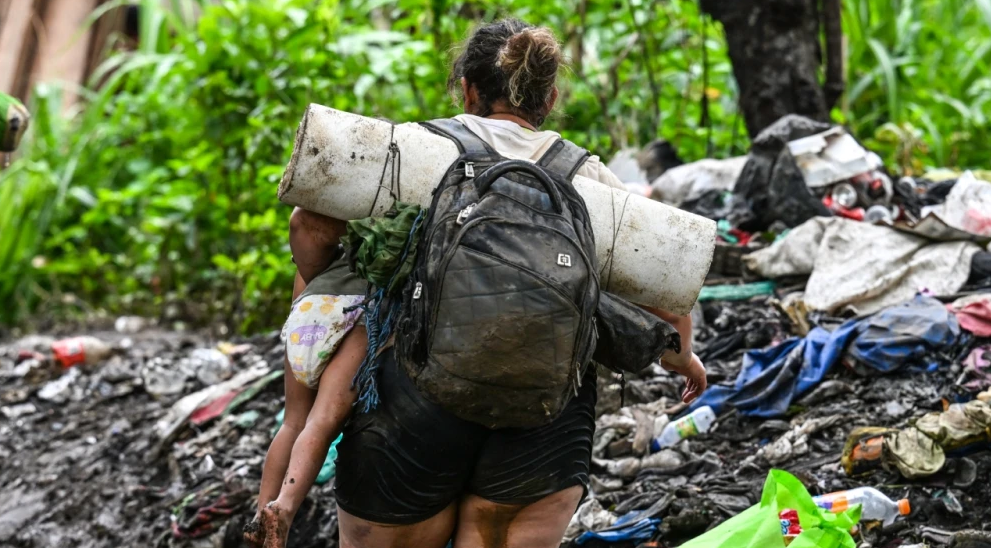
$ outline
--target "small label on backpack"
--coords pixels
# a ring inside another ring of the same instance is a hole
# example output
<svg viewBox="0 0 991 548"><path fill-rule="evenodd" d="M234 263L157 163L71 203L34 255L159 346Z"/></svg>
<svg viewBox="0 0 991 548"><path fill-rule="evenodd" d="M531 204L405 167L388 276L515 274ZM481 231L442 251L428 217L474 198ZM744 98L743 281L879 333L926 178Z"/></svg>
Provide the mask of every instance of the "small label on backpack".
<svg viewBox="0 0 991 548"><path fill-rule="evenodd" d="M567 254L559 254L557 258L557 264L561 266L568 267L572 266L571 256Z"/></svg>
<svg viewBox="0 0 991 548"><path fill-rule="evenodd" d="M474 209L477 204L471 203L461 211L457 217L456 222L457 225L463 225Z"/></svg>
<svg viewBox="0 0 991 548"><path fill-rule="evenodd" d="M474 167L473 163L469 162L468 161L465 165L465 176L468 178L472 178L475 176Z"/></svg>
<svg viewBox="0 0 991 548"><path fill-rule="evenodd" d="M418 300L422 295L422 288L423 284L421 282L417 282L415 286L415 288L412 297L413 300Z"/></svg>

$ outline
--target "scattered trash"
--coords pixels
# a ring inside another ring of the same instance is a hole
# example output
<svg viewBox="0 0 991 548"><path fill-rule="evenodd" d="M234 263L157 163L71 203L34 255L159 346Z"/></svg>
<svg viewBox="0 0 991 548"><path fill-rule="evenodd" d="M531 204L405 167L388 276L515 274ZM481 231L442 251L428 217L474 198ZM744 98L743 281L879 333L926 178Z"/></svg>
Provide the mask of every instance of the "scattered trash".
<svg viewBox="0 0 991 548"><path fill-rule="evenodd" d="M706 159L672 168L664 172L661 176L650 183L651 191L650 198L676 206L680 206L685 202L699 199L708 192L720 192L731 191L749 159L745 156L722 160Z"/></svg>
<svg viewBox="0 0 991 548"><path fill-rule="evenodd" d="M251 495L246 489L241 488L229 493L225 491L226 485L219 483L215 483L184 497L172 511L172 522L171 526L173 535L176 539L194 539L206 536L219 530L224 523L238 510L246 505Z"/></svg>
<svg viewBox="0 0 991 548"><path fill-rule="evenodd" d="M976 450L987 449L991 443L991 404L980 400L975 400L962 404L951 404L945 411L928 413L915 421L913 425L902 429L868 428L856 428L848 438L842 461L844 467L851 476L872 472L882 467L896 468L902 476L911 479L928 477L942 470L946 462L947 455L960 455Z"/></svg>
<svg viewBox="0 0 991 548"><path fill-rule="evenodd" d="M710 431L709 430L717 418L711 407L704 406L673 422L668 423L660 435L651 441L651 451L656 452L675 445L682 440Z"/></svg>
<svg viewBox="0 0 991 548"><path fill-rule="evenodd" d="M565 533L564 540L569 542L577 538L586 532L593 531L602 531L612 526L618 518L611 512L602 508L601 504L596 498L589 498L581 505L573 516Z"/></svg>
<svg viewBox="0 0 991 548"><path fill-rule="evenodd" d="M909 515L912 511L909 499L892 500L876 489L868 487L861 487L854 489L826 494L812 498L818 507L834 513L846 511L856 505L861 505L861 521L881 521L885 527L894 522L897 517Z"/></svg>
<svg viewBox="0 0 991 548"><path fill-rule="evenodd" d="M641 512L634 511L617 519L611 527L601 531L588 531L578 537L576 543L581 546L593 539L597 539L609 543L624 541L642 541L651 539L656 531L661 520L656 518L640 518Z"/></svg>
<svg viewBox="0 0 991 548"><path fill-rule="evenodd" d="M241 414L236 417L235 422L239 428L246 429L250 428L257 422L261 415L259 411L255 410L250 410Z"/></svg>
<svg viewBox="0 0 991 548"><path fill-rule="evenodd" d="M15 405L0 407L0 412L6 419L13 420L26 415L30 415L37 412L36 406L32 403L24 403Z"/></svg>
<svg viewBox="0 0 991 548"><path fill-rule="evenodd" d="M873 313L911 298L923 286L938 295L952 295L962 288L970 276L971 259L981 249L972 242L934 242L883 226L876 226L845 219L815 218L792 230L783 238L769 247L744 256L743 261L748 269L765 278L774 279L789 276L810 275L802 300L812 309L834 314L848 310L859 315Z"/></svg>
<svg viewBox="0 0 991 548"><path fill-rule="evenodd" d="M764 130L753 140L749 158L733 188L733 208L728 218L733 226L751 232L766 229L778 220L789 227L795 227L815 217L828 217L832 214L810 191L806 183L803 172L789 148L788 142L822 133L830 129L830 125L818 122L796 115L790 115L782 118Z"/></svg>
<svg viewBox="0 0 991 548"><path fill-rule="evenodd" d="M922 213L924 217L931 215L937 217L951 227L961 230L973 235L991 238L991 184L977 179L972 172L968 171L960 177L947 195L945 201L940 204L923 208Z"/></svg>
<svg viewBox="0 0 991 548"><path fill-rule="evenodd" d="M215 400L264 376L269 372L268 364L260 363L249 369L242 371L229 380L219 384L208 387L184 397L175 403L167 413L155 424L155 430L163 444L171 442L194 412L210 404Z"/></svg>
<svg viewBox="0 0 991 548"><path fill-rule="evenodd" d="M51 348L55 358L65 369L80 364L91 366L98 364L111 354L112 348L101 340L91 336L80 336L53 342Z"/></svg>
<svg viewBox="0 0 991 548"><path fill-rule="evenodd" d="M788 534L789 530L782 530L782 511L791 510L797 512L800 523L804 524L801 531L791 542L791 547L854 548L856 543L848 531L859 521L860 509L856 507L834 515L819 508L801 482L791 474L780 470L772 470L769 474L759 503L702 535L682 545L682 548L760 548L783 545L783 534Z"/></svg>
<svg viewBox="0 0 991 548"><path fill-rule="evenodd" d="M950 405L945 411L928 413L917 420L914 427L933 440L947 453L958 451L974 445L991 443L991 405L978 400Z"/></svg>
<svg viewBox="0 0 991 548"><path fill-rule="evenodd" d="M974 348L964 360L962 364L964 368L956 383L966 389L972 392L976 392L991 387L991 345L985 345ZM981 395L977 395L979 400ZM958 321L961 315L958 315Z"/></svg>
<svg viewBox="0 0 991 548"><path fill-rule="evenodd" d="M970 295L956 300L948 307L955 314L962 328L977 336L986 338L991 337L991 292Z"/></svg>
<svg viewBox="0 0 991 548"><path fill-rule="evenodd" d="M179 367L194 371L197 378L205 385L213 385L230 378L232 371L232 366L230 358L220 350L212 348L199 348L192 351L188 357L180 363Z"/></svg>
<svg viewBox="0 0 991 548"><path fill-rule="evenodd" d="M145 363L141 370L141 375L145 390L150 394L156 397L166 397L180 394L185 391L185 382L190 376L189 371L175 364L171 364L161 358L157 357Z"/></svg>
<svg viewBox="0 0 991 548"><path fill-rule="evenodd" d="M787 145L800 169L807 185L813 189L849 179L861 174L868 173L882 167L882 160L876 155L866 150L840 126L835 126L823 132L790 141ZM844 204L844 207L850 207L854 204Z"/></svg>
<svg viewBox="0 0 991 548"><path fill-rule="evenodd" d="M930 353L953 345L960 333L956 318L946 310L942 303L930 297L918 296L912 300L861 320L849 320L831 332L821 327L814 328L804 339L793 338L767 349L750 351L745 354L742 367L733 387L718 385L712 386L692 404L692 410L709 405L719 414L725 407L733 407L743 414L752 416L773 417L783 415L791 402L817 385L837 362L841 361L851 369L865 375L890 372L905 367L927 368L932 364Z"/></svg>
<svg viewBox="0 0 991 548"><path fill-rule="evenodd" d="M134 334L140 332L147 327L149 323L147 319L139 316L122 316L117 318L114 324L115 331L124 334Z"/></svg>
<svg viewBox="0 0 991 548"><path fill-rule="evenodd" d="M37 395L40 399L56 403L65 403L71 396L74 384L82 375L77 368L73 368L64 373L61 377L46 384L38 391Z"/></svg>
<svg viewBox="0 0 991 548"><path fill-rule="evenodd" d="M776 285L773 281L764 281L759 282L730 285L704 286L699 295L698 300L702 302L716 300L744 300L763 295L773 295Z"/></svg>
<svg viewBox="0 0 991 548"><path fill-rule="evenodd" d="M773 466L781 465L795 457L807 454L810 450L809 443L809 436L815 433L838 424L843 419L839 415L827 417L810 419L803 421L774 441L762 447L757 454L765 459Z"/></svg>

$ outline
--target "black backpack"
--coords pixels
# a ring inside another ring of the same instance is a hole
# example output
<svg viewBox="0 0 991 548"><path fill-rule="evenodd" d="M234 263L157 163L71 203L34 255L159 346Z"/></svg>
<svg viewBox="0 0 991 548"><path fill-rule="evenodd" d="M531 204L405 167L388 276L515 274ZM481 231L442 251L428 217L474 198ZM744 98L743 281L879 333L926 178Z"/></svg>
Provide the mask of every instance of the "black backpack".
<svg viewBox="0 0 991 548"><path fill-rule="evenodd" d="M596 346L595 314L600 296L594 239L585 203L570 182L590 153L568 141L559 139L538 162L505 159L459 121L447 119L423 123L427 129L454 140L462 153L435 191L417 254L417 263L404 289L402 311L396 326L397 358L424 396L459 417L492 428L540 426L555 419L577 391Z"/></svg>

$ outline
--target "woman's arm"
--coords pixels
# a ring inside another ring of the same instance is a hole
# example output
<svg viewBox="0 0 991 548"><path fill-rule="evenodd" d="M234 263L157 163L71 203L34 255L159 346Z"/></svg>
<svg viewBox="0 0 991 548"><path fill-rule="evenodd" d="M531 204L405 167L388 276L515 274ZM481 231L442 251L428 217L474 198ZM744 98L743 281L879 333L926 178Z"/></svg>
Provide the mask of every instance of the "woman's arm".
<svg viewBox="0 0 991 548"><path fill-rule="evenodd" d="M679 316L660 309L644 306L642 307L670 324L677 330L681 339L681 351L677 353L669 350L661 357L661 366L667 370L674 372L686 377L686 386L682 393L682 399L685 403L689 403L697 398L707 387L706 371L701 361L692 351L692 321L690 315Z"/></svg>

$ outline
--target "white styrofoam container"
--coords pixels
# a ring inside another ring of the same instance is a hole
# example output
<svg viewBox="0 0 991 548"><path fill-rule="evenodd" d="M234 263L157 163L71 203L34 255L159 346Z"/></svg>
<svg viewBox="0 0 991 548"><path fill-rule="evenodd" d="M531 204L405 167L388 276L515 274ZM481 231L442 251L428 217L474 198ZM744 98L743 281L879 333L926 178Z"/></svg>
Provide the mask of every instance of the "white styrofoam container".
<svg viewBox="0 0 991 548"><path fill-rule="evenodd" d="M394 139L400 151L399 191L402 201L430 206L433 190L459 155L454 143L412 124L398 125L317 105L309 105L298 129L293 153L279 187L279 197L282 202L336 218L348 220L384 213L393 202L388 189L379 190L379 182L389 155L389 145ZM689 313L698 296L711 262L715 245L716 224L711 220L578 176L572 182L586 203L592 223L603 288L630 301L684 315ZM391 163L383 184L390 185Z"/></svg>

